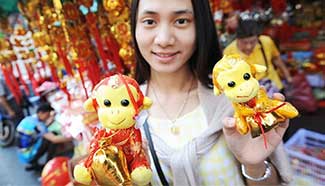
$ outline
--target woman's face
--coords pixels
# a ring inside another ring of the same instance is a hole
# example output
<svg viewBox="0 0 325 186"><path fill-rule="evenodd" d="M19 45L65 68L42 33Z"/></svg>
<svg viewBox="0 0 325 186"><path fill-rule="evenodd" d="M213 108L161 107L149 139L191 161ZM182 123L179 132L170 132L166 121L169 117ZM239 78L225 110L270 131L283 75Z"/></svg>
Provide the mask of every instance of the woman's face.
<svg viewBox="0 0 325 186"><path fill-rule="evenodd" d="M140 0L138 6L136 26L135 35L137 44L142 55L151 67L151 70L156 72L167 73L177 72L184 67L188 68L186 64L192 55L195 49L195 22L194 13L191 0Z"/></svg>
<svg viewBox="0 0 325 186"><path fill-rule="evenodd" d="M237 38L237 46L240 51L247 55L250 55L253 51L253 50L258 42L258 37L256 36L250 36L252 37L242 38Z"/></svg>

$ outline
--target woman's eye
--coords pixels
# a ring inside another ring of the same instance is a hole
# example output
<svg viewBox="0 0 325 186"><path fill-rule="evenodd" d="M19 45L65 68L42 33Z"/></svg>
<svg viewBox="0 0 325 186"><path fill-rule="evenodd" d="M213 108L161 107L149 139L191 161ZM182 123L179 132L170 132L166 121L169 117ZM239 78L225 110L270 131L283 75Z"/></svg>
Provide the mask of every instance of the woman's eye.
<svg viewBox="0 0 325 186"><path fill-rule="evenodd" d="M148 20L145 20L142 22L146 25L152 25L156 22L155 21L151 19L146 19Z"/></svg>
<svg viewBox="0 0 325 186"><path fill-rule="evenodd" d="M176 24L183 25L189 22L189 21L190 20L186 19L181 18L183 19L178 19L176 20Z"/></svg>

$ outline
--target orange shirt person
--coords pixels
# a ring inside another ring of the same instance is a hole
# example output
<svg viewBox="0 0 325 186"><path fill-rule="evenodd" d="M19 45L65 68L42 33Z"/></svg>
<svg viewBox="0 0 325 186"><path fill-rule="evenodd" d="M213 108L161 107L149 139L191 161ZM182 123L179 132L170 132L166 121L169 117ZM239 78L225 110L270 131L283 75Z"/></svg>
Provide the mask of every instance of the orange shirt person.
<svg viewBox="0 0 325 186"><path fill-rule="evenodd" d="M226 47L224 51L224 55L238 54L246 61L252 64L256 64L263 65L267 67L267 71L255 78L259 80L266 78L270 79L276 86L279 90L283 89L283 85L279 76L275 68L277 68L284 73L285 79L289 82L293 81L288 70L283 62L280 57L280 53L275 45L273 41L269 36L263 35L259 35L259 26L256 20L251 19L241 20L240 18L236 33L236 39L231 44Z"/></svg>

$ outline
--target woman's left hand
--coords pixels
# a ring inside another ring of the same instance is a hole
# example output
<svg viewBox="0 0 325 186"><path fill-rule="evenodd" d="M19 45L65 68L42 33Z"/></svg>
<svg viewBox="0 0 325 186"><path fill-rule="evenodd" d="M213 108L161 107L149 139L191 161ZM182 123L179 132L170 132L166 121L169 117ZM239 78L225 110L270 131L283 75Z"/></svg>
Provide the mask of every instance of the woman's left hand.
<svg viewBox="0 0 325 186"><path fill-rule="evenodd" d="M282 138L289 124L289 120L287 120L283 123L278 124L278 126L271 130L265 133L266 138L267 142L267 148L265 148L264 143L264 139L262 135L256 138L252 138L250 133L243 135L239 133L236 129L235 120L234 118L225 118L224 123L223 132L229 148L232 152L239 162L247 166L254 166L263 164L263 162L276 148L282 141ZM274 98L280 100L284 100L283 94L278 94L274 94Z"/></svg>

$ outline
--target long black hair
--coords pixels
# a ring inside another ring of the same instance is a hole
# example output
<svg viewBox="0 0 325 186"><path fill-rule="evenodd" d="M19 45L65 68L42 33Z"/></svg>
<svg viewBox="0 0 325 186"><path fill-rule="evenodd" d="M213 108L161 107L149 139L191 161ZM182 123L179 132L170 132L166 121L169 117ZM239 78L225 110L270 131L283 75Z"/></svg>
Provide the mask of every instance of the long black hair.
<svg viewBox="0 0 325 186"><path fill-rule="evenodd" d="M216 62L222 57L222 53L220 49L214 21L211 12L210 6L208 0L191 0L194 12L195 19L196 41L196 49L191 57L189 61L190 69L197 74L197 76L200 82L207 87L211 87L212 81L209 76L212 72L213 67ZM133 0L131 7L131 29L134 47L135 48L136 66L136 70L135 79L141 84L150 78L150 66L143 57L140 52L136 39L135 33L137 18L137 12L139 0Z"/></svg>

